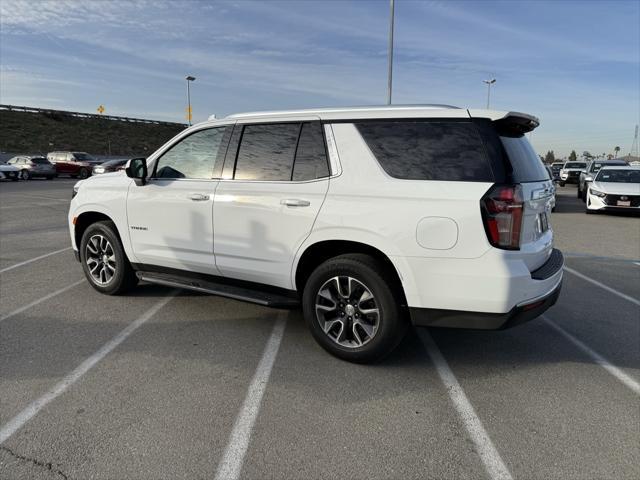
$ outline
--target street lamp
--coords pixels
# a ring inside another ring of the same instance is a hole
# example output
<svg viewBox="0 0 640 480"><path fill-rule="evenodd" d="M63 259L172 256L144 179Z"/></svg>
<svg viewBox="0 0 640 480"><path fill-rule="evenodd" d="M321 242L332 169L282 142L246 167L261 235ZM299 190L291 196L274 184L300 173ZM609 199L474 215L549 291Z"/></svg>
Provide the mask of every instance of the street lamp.
<svg viewBox="0 0 640 480"><path fill-rule="evenodd" d="M495 83L497 79L493 78L489 80L483 80L484 83L488 85L487 104L487 109L489 109L490 105L490 97L491 85Z"/></svg>
<svg viewBox="0 0 640 480"><path fill-rule="evenodd" d="M389 36L388 59L388 82L387 101L387 105L391 105L392 99L392 80L393 66L394 26L394 0L390 0L390 17Z"/></svg>
<svg viewBox="0 0 640 480"><path fill-rule="evenodd" d="M192 118L192 113L190 95L190 82L194 81L197 79L193 76L190 75L186 77L187 83L188 105L187 115L188 119L188 125L191 126Z"/></svg>

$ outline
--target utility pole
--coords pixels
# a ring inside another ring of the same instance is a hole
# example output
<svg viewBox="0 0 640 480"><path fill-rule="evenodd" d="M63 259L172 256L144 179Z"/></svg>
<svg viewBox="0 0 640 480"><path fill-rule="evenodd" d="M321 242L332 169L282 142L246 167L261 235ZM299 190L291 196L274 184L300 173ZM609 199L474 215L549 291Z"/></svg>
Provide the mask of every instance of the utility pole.
<svg viewBox="0 0 640 480"><path fill-rule="evenodd" d="M490 107L490 97L491 85L495 83L497 79L493 78L489 80L483 80L484 83L487 84L488 88L487 99L487 107L485 108L489 109Z"/></svg>
<svg viewBox="0 0 640 480"><path fill-rule="evenodd" d="M387 105L391 105L392 101L392 84L393 62L394 31L394 0L390 0L390 16L389 39L388 66L388 84L387 101Z"/></svg>
<svg viewBox="0 0 640 480"><path fill-rule="evenodd" d="M191 82L196 80L196 78L190 75L186 77L187 84L188 104L187 112L188 124L190 127L192 124L192 112L190 96L190 84Z"/></svg>

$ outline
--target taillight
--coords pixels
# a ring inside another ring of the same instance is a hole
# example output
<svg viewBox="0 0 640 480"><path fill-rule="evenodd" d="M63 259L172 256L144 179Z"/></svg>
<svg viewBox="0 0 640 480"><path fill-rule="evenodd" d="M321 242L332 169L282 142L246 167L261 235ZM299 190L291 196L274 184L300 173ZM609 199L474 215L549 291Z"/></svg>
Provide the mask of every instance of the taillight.
<svg viewBox="0 0 640 480"><path fill-rule="evenodd" d="M481 209L485 229L488 239L492 246L503 249L514 250L519 249L524 206L522 191L520 185L496 185L489 190L481 200Z"/></svg>

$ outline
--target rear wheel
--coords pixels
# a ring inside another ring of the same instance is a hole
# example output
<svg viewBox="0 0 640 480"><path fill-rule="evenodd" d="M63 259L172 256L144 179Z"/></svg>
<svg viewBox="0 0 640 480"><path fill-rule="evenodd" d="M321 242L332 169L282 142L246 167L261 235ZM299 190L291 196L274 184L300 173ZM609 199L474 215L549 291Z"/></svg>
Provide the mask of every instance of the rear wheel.
<svg viewBox="0 0 640 480"><path fill-rule="evenodd" d="M24 180L29 180L31 179L31 175L29 171L25 169L23 169L20 173L21 179Z"/></svg>
<svg viewBox="0 0 640 480"><path fill-rule="evenodd" d="M79 170L79 176L81 179L85 179L89 176L89 172L87 169L83 168Z"/></svg>
<svg viewBox="0 0 640 480"><path fill-rule="evenodd" d="M561 181L559 183L561 187L564 187L565 186L565 182Z"/></svg>
<svg viewBox="0 0 640 480"><path fill-rule="evenodd" d="M95 223L89 226L83 234L80 246L80 253L81 261L85 275L94 289L104 294L113 295L121 294L132 288L137 284L138 280L125 254L114 223L109 221Z"/></svg>
<svg viewBox="0 0 640 480"><path fill-rule="evenodd" d="M392 351L401 340L406 330L407 323L399 303L398 286L389 283L390 274L385 266L370 256L361 254L346 254L327 260L315 269L306 283L303 294L303 310L305 319L315 339L325 350L342 359L358 363L371 363L381 359Z"/></svg>

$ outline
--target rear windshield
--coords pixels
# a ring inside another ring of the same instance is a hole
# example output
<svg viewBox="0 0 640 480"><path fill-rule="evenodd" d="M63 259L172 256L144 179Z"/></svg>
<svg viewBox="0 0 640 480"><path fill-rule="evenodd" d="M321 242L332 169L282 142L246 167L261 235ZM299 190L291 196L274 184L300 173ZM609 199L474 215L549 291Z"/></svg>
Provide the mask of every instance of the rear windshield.
<svg viewBox="0 0 640 480"><path fill-rule="evenodd" d="M397 179L485 182L494 182L494 176L486 156L482 141L473 123L464 121L448 121L444 120L432 121L406 121L369 121L355 124L360 133L381 166L387 174Z"/></svg>
<svg viewBox="0 0 640 480"><path fill-rule="evenodd" d="M596 177L594 181L601 182L624 183L640 183L640 170L624 170L606 169L600 171Z"/></svg>
<svg viewBox="0 0 640 480"><path fill-rule="evenodd" d="M582 162L567 162L564 166L565 169L582 169L586 168L586 163Z"/></svg>
<svg viewBox="0 0 640 480"><path fill-rule="evenodd" d="M79 160L84 160L89 161L96 160L92 156L86 153L82 152L74 152L73 154L75 158Z"/></svg>
<svg viewBox="0 0 640 480"><path fill-rule="evenodd" d="M47 159L43 158L32 158L31 161L32 163L37 164L48 164L50 163Z"/></svg>
<svg viewBox="0 0 640 480"><path fill-rule="evenodd" d="M512 137L500 136L500 139L509 159L512 169L512 174L514 182L519 183L523 182L544 181L549 179L548 174L542 162L527 139L523 136Z"/></svg>

